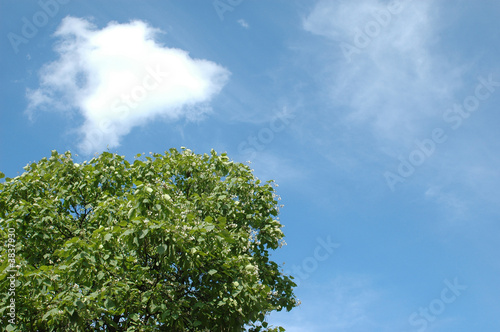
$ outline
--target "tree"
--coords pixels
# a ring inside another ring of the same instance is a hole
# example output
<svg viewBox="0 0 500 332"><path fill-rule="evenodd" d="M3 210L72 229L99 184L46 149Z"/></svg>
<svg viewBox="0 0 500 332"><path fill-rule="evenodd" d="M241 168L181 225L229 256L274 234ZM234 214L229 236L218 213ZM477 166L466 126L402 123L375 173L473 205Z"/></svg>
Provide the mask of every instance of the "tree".
<svg viewBox="0 0 500 332"><path fill-rule="evenodd" d="M3 300L0 311L6 327L9 310L9 297L5 290L10 286L9 271L15 271L15 323L8 328L23 331L194 331L281 331L285 329L268 327L264 317L273 310L290 310L298 304L292 289L297 285L270 259L269 252L283 245L281 226L277 218L279 207L272 181L262 182L254 176L248 165L230 161L225 153L195 154L184 147L181 152L174 149L142 159L139 153L132 164L122 156L105 152L87 162L75 163L70 152L60 154L53 150L51 156L25 167L26 173L0 183L0 242L3 246L0 282ZM8 252L9 243L15 250Z"/></svg>

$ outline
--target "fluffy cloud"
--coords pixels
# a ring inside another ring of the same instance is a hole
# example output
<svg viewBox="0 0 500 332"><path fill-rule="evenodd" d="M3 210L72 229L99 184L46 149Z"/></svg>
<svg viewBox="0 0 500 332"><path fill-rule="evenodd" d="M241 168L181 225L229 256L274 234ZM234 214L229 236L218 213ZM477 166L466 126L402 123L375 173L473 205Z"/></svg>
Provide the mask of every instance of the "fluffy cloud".
<svg viewBox="0 0 500 332"><path fill-rule="evenodd" d="M130 132L134 126L141 125L158 118L174 120L184 117L194 120L210 110L208 103L224 86L230 74L228 70L210 61L191 58L186 51L164 46L155 41L155 37L160 31L141 21L135 21L125 24L112 22L100 30L84 19L72 17L66 17L54 35L60 39L54 50L59 54L59 59L43 66L40 72L40 85L38 89L28 91L27 95L29 100L28 112L43 109L49 109L66 111L79 110L85 121L79 129L82 139L78 147L87 154L104 148L118 146L122 137Z"/></svg>

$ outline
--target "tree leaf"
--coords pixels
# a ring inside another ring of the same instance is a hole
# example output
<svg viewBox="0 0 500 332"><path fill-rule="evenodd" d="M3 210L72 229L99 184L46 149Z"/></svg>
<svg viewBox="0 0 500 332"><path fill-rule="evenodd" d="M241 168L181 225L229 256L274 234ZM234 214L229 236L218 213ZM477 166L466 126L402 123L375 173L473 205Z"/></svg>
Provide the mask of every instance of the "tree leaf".
<svg viewBox="0 0 500 332"><path fill-rule="evenodd" d="M58 313L59 309L57 308L56 308L49 310L47 313L46 312L42 318L42 320L46 320L49 316L56 315L54 314Z"/></svg>
<svg viewBox="0 0 500 332"><path fill-rule="evenodd" d="M163 244L161 246L160 244L157 248L157 252L161 255L164 254L167 248L167 246Z"/></svg>

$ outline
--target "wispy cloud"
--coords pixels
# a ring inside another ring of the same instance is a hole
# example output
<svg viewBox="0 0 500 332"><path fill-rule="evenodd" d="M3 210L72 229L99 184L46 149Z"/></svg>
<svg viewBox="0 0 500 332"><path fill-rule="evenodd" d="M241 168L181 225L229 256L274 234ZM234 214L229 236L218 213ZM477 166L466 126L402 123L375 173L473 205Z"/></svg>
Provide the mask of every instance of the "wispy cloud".
<svg viewBox="0 0 500 332"><path fill-rule="evenodd" d="M322 88L321 109L314 119L314 132L309 136L322 138L315 142L324 155L334 163L350 165L348 171L358 181L383 181L384 170L397 168L401 156L407 158L415 148L415 142L428 138L434 128L443 128L449 136L448 141L436 147L436 151L419 170L412 183L420 188L422 196L433 200L451 213L453 218L464 218L470 208L489 201L481 194L491 187L485 179L491 180L498 167L484 156L491 156L496 142L477 132L468 131L467 126L477 126L472 121L455 133L443 119L443 114L455 104L463 101L465 96L473 95L477 84L464 83L469 79L480 76L489 77L490 73L478 72L474 63L459 63L454 55L447 52L440 39L444 27L454 19L447 16L445 8L435 3L408 0L394 1L333 1L320 0L305 16L302 27L324 42L305 46L303 52L314 52L318 60L313 68L318 85ZM479 122L495 117L486 111L493 100L481 101L481 111L475 112ZM469 156L482 145L484 153L473 158ZM492 74L495 85L498 76ZM468 195L459 194L465 189Z"/></svg>
<svg viewBox="0 0 500 332"><path fill-rule="evenodd" d="M112 22L100 30L85 19L70 17L65 17L55 34L59 40L55 48L59 59L43 66L40 72L40 87L26 92L29 100L28 112L51 109L65 111L77 110L85 120L78 130L82 138L79 148L87 154L107 147L119 146L121 138L135 126L141 125L158 118L173 120L185 117L193 121L211 110L208 102L223 88L231 72L217 64L204 59L194 59L184 50L166 47L154 39L160 31L141 21L134 21L124 24Z"/></svg>
<svg viewBox="0 0 500 332"><path fill-rule="evenodd" d="M243 28L248 29L250 27L248 23L243 19L240 19L237 21Z"/></svg>
<svg viewBox="0 0 500 332"><path fill-rule="evenodd" d="M308 298L299 297L302 303L295 311L292 318L287 317L287 325L280 323L280 313L271 316L271 323L278 325L283 325L287 331L359 331L382 330L375 316L379 309L373 310L373 307L380 302L382 295L379 291L374 288L371 279L365 276L355 275L337 276L328 282L314 285L310 283L307 287Z"/></svg>
<svg viewBox="0 0 500 332"><path fill-rule="evenodd" d="M388 2L363 0L354 2L342 1L319 1L303 22L304 29L310 32L327 38L333 42L334 49L327 65L333 77L329 80L331 100L333 104L349 108L349 113L343 119L350 125L368 125L375 138L392 142L410 143L426 122L441 115L441 108L452 98L456 88L460 85L461 68L447 66L445 61L437 53L432 51L436 41L435 35L436 27L433 11L439 10L437 6L422 1L402 1Z"/></svg>

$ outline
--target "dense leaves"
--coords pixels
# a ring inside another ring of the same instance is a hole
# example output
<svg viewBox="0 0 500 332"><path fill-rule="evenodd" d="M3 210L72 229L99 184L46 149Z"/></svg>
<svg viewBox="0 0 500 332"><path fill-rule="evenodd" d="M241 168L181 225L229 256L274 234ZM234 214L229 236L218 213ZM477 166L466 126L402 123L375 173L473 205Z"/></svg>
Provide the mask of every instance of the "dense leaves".
<svg viewBox="0 0 500 332"><path fill-rule="evenodd" d="M283 234L278 219L278 204L272 181L262 183L255 178L247 165L230 161L226 154L198 155L185 148L180 152L175 149L145 158L139 154L132 164L122 156L105 152L89 161L81 164L74 163L70 151L63 154L52 151L52 155L26 167L23 175L0 182L0 237L2 262L0 280L2 325L7 326L9 297L5 291L9 286L8 271L12 268L7 259L8 230L15 231L15 262L17 273L15 294L16 325L10 324L7 328L25 331L239 331L246 329L257 331L280 331L284 329L267 327L265 315L274 310L291 310L297 303L293 291L294 284L290 277L281 273L278 265L269 259L269 250L277 249L282 243Z"/></svg>

